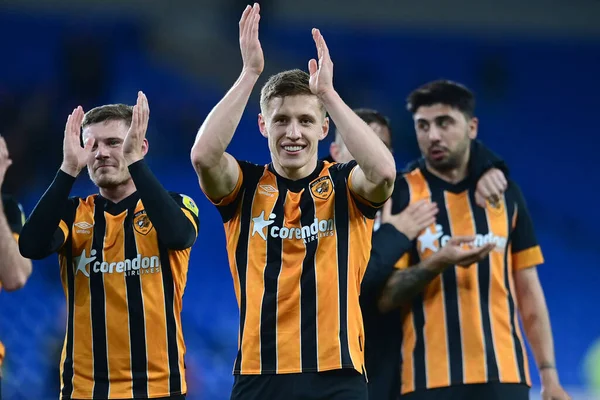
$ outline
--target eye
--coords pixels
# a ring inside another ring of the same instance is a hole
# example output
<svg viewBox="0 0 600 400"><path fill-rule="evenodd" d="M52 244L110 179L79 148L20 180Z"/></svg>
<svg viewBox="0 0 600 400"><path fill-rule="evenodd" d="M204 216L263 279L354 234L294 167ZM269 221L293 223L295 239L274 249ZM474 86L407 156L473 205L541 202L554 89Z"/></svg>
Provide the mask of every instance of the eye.
<svg viewBox="0 0 600 400"><path fill-rule="evenodd" d="M289 120L285 117L278 117L274 119L274 123L277 124L281 125L282 124L286 124L288 121Z"/></svg>
<svg viewBox="0 0 600 400"><path fill-rule="evenodd" d="M417 130L420 131L428 131L429 128L429 124L425 122L421 121L417 123Z"/></svg>
<svg viewBox="0 0 600 400"><path fill-rule="evenodd" d="M312 120L307 118L304 118L300 120L301 124L306 125L308 125L312 123Z"/></svg>
<svg viewBox="0 0 600 400"><path fill-rule="evenodd" d="M109 145L113 147L115 147L119 145L120 143L121 142L115 139L111 139L109 142Z"/></svg>

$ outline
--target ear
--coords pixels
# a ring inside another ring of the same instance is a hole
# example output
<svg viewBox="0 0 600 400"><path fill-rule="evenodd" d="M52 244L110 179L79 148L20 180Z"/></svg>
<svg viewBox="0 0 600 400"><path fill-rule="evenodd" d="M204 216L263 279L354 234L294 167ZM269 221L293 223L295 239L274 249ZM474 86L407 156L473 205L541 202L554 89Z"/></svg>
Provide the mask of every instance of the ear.
<svg viewBox="0 0 600 400"><path fill-rule="evenodd" d="M329 131L329 118L327 117L325 117L323 121L321 134L319 136L319 141L323 140L328 135Z"/></svg>
<svg viewBox="0 0 600 400"><path fill-rule="evenodd" d="M266 121L264 117L260 112L258 115L258 122L259 130L263 137L267 138L268 136L266 125Z"/></svg>
<svg viewBox="0 0 600 400"><path fill-rule="evenodd" d="M478 118L474 117L473 116L468 123L468 129L469 127L468 135L470 139L474 139L477 137L478 131Z"/></svg>
<svg viewBox="0 0 600 400"><path fill-rule="evenodd" d="M144 157L148 152L149 150L149 143L147 139L145 137L142 144L142 153Z"/></svg>
<svg viewBox="0 0 600 400"><path fill-rule="evenodd" d="M339 151L339 147L337 143L333 142L330 144L330 148L329 151L331 156L333 160L337 162L338 161Z"/></svg>

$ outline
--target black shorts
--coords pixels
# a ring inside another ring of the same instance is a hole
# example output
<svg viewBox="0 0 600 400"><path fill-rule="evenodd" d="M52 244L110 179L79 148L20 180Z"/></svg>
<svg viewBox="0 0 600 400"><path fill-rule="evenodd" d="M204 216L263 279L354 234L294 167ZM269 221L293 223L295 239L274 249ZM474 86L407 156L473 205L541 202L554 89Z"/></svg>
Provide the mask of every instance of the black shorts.
<svg viewBox="0 0 600 400"><path fill-rule="evenodd" d="M442 388L431 389L427 390L420 390L399 396L399 400L478 400L482 399L489 400L529 400L529 387L523 384L516 384L493 382L480 384L459 385Z"/></svg>
<svg viewBox="0 0 600 400"><path fill-rule="evenodd" d="M347 369L331 371L308 373L269 375L235 375L234 382L230 400L356 400L367 400L368 396L366 380L363 375L354 370Z"/></svg>

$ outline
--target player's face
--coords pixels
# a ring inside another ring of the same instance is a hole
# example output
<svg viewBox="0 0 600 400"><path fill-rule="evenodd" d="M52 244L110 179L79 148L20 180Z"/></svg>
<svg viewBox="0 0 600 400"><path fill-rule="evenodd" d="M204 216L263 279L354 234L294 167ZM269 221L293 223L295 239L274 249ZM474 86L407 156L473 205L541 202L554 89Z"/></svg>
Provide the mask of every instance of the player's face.
<svg viewBox="0 0 600 400"><path fill-rule="evenodd" d="M123 155L123 143L127 134L129 127L123 120L112 120L86 126L83 132L83 139L94 138L95 142L87 162L88 173L91 179L98 187L105 188L112 188L126 183L131 179L128 168Z"/></svg>
<svg viewBox="0 0 600 400"><path fill-rule="evenodd" d="M350 153L345 145L334 142L332 143L331 154L335 162L345 163L353 160L354 158ZM372 129L391 152L392 150L392 142L391 133L388 127L378 123L372 121L369 125Z"/></svg>
<svg viewBox="0 0 600 400"><path fill-rule="evenodd" d="M259 127L262 134L267 138L273 162L275 167L290 177L297 178L308 176L316 166L318 142L326 137L329 127L329 122L321 108L321 104L316 96L308 95L298 95L281 98L275 98L270 101L264 114L259 115Z"/></svg>
<svg viewBox="0 0 600 400"><path fill-rule="evenodd" d="M435 104L436 105L419 107L413 117L419 147L429 166L439 171L449 171L465 165L468 161L470 141L476 137L478 122L476 118L467 119L463 113L458 110L447 105Z"/></svg>

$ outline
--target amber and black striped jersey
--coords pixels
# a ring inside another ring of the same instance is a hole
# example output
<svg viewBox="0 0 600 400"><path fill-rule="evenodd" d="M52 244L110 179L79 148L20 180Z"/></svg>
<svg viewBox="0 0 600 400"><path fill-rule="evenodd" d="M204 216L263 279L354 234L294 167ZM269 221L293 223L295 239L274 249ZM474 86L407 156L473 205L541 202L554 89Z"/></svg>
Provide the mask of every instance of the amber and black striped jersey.
<svg viewBox="0 0 600 400"><path fill-rule="evenodd" d="M434 280L403 310L401 364L401 390L403 394L418 390L465 384L495 382L530 384L528 362L522 334L519 326L513 276L514 271L543 263L543 257L535 236L532 221L519 187L512 181L498 206L489 205L484 209L477 206L474 199L476 183L469 179L455 185L449 184L422 168L409 173L396 185L405 185L394 192L399 195L394 202L399 207L394 214L410 203L423 199L438 203L439 210L436 223L425 230L416 240L411 251L401 258L395 267L405 268L431 256L453 236L467 235L476 237L475 244L494 243L496 247L485 260L468 268L449 268Z"/></svg>
<svg viewBox="0 0 600 400"><path fill-rule="evenodd" d="M68 311L66 335L61 358L61 399L146 399L186 394L184 357L185 349L181 323L182 299L186 283L190 252L198 231L198 208L190 197L165 190L142 160L128 166L137 191L116 204L97 194L86 198L68 197L75 178L60 171L25 223L19 242L21 254L37 260L58 251L61 275Z"/></svg>
<svg viewBox="0 0 600 400"><path fill-rule="evenodd" d="M360 284L368 262L374 216L379 205L372 204L352 191L352 172L357 163L339 164L320 161L312 174L302 180L292 181L279 176L271 165L261 166L240 161L239 181L231 194L215 201L224 222L230 266L240 313L239 348L233 374L280 374L322 371L351 368L363 373L363 326L359 303Z"/></svg>
<svg viewBox="0 0 600 400"><path fill-rule="evenodd" d="M182 250L170 250L160 241L138 195L134 194L115 205L98 195L72 199L72 206L60 223L65 241L59 252L60 270L68 307L67 333L61 359L62 398L88 399L93 398L150 398L186 393L184 358L185 350L180 316L190 253L190 248ZM187 216L197 228L197 216L188 198L178 194L172 194Z"/></svg>
<svg viewBox="0 0 600 400"><path fill-rule="evenodd" d="M18 238L25 220L25 216L22 208L20 204L11 196L5 195L3 193L2 198L3 207L5 216L10 227L13 233L15 240L18 240ZM1 367L5 354L5 350L4 345L0 341L0 365ZM0 283L0 290L1 288L1 281Z"/></svg>

